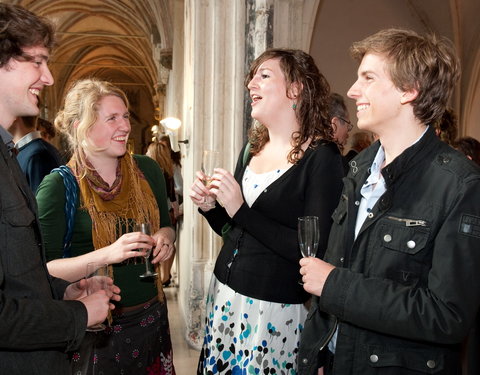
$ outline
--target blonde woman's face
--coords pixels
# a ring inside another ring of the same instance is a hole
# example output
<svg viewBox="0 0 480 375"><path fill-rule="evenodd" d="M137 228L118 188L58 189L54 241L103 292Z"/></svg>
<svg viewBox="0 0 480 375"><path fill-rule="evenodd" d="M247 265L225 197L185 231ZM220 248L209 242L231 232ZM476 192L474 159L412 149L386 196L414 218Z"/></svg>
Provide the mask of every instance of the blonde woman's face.
<svg viewBox="0 0 480 375"><path fill-rule="evenodd" d="M116 158L125 154L127 150L127 142L131 129L128 110L123 100L116 96L111 95L103 98L98 102L97 119L88 132L88 138L95 148L101 150L95 152Z"/></svg>

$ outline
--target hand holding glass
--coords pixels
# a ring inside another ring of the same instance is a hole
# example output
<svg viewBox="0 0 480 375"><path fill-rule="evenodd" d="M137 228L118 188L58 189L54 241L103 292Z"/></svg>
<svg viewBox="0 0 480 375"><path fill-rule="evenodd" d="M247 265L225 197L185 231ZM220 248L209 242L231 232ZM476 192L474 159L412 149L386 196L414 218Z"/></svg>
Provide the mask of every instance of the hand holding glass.
<svg viewBox="0 0 480 375"><path fill-rule="evenodd" d="M219 167L220 161L220 152L213 150L204 150L202 160L201 170L205 176L204 183L207 189L212 181L212 177L214 173L215 168ZM208 203L205 196L205 202L204 200L205 205L209 208L214 208L214 203Z"/></svg>
<svg viewBox="0 0 480 375"><path fill-rule="evenodd" d="M319 224L319 220L317 216L307 216L303 217L298 217L298 239L299 245L301 252L304 257L315 257L318 247L320 235Z"/></svg>
<svg viewBox="0 0 480 375"><path fill-rule="evenodd" d="M87 286L87 295L90 295L100 290L108 290L108 265L103 263L88 263L86 272ZM95 325L87 328L86 330L92 332L103 331L107 327L103 324L99 323Z"/></svg>
<svg viewBox="0 0 480 375"><path fill-rule="evenodd" d="M139 276L140 278L144 278L153 277L158 275L158 273L150 271L150 263L149 258L151 254L152 250L152 248L142 248L144 249L140 249L145 252L144 259L145 257L146 270L147 271ZM149 223L137 223L136 225L135 223L134 231L143 233L149 235L151 235L151 228Z"/></svg>

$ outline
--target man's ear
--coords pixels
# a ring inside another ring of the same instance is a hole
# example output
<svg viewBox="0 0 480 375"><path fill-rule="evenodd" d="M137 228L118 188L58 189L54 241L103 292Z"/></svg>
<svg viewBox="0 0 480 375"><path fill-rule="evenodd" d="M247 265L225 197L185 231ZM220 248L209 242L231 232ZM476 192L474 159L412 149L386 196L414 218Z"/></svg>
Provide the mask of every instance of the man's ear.
<svg viewBox="0 0 480 375"><path fill-rule="evenodd" d="M401 98L400 100L401 104L406 104L410 103L416 99L418 95L418 90L414 88L411 89L407 91L405 91L401 94Z"/></svg>
<svg viewBox="0 0 480 375"><path fill-rule="evenodd" d="M331 124L333 131L334 135L335 135L337 131L337 128L338 124L336 123L340 120L335 116L331 119Z"/></svg>

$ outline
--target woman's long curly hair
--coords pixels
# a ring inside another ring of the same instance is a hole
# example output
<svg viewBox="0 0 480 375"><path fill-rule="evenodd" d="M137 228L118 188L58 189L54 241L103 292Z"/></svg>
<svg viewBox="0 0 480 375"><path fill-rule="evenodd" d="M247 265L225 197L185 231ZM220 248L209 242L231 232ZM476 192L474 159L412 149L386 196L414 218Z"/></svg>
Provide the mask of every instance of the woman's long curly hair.
<svg viewBox="0 0 480 375"><path fill-rule="evenodd" d="M275 48L267 50L252 62L250 71L245 80L245 84L247 87L262 63L271 59L278 59L280 67L284 75L286 83L286 94L289 98L292 85L297 83L300 88L296 101L295 113L300 129L292 134L292 149L288 155L288 162L297 163L303 156L303 151L301 147L305 142L311 139L310 147L316 147L320 140L333 140L333 131L328 114L328 100L330 92L330 87L325 77L321 74L312 57L308 54L300 50ZM267 127L255 121L249 132L249 141L251 145L251 152L254 156L261 151L269 139Z"/></svg>

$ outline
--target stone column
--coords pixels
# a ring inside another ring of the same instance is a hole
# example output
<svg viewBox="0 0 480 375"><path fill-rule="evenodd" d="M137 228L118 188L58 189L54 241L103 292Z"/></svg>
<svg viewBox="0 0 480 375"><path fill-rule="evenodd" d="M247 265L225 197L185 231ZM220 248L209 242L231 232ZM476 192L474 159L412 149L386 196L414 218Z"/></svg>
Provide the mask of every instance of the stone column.
<svg viewBox="0 0 480 375"><path fill-rule="evenodd" d="M190 261L188 281L184 272L181 280L184 296L180 295L182 307L186 314L187 332L187 339L192 346L199 348L203 339L205 296L211 276L215 259L221 246L221 238L211 230L208 224L188 198L188 191L194 179L195 171L200 169L201 156L204 149L215 149L222 152L222 167L232 171L242 144L243 108L243 95L245 19L245 7L242 1L206 0L186 0L185 4L183 114L184 137L190 141L185 153L183 173L186 198L184 202L184 225L181 241L184 245L180 251L180 257L187 257Z"/></svg>

